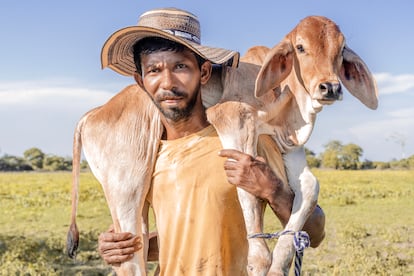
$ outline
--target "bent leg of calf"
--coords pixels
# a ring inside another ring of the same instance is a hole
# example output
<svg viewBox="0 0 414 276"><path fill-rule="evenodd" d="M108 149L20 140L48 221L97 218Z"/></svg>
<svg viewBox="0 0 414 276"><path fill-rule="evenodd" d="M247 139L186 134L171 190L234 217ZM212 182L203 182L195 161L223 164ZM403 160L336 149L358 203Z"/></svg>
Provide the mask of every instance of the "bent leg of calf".
<svg viewBox="0 0 414 276"><path fill-rule="evenodd" d="M289 231L295 233L302 230L304 224L316 205L319 191L319 184L317 180L313 175L307 166L303 148L301 148L285 155L285 163L290 185L295 195L293 203L292 212L288 222L285 227L285 231ZM295 249L292 235L284 235L279 238L273 251L272 264L268 275L287 275L292 261L295 254Z"/></svg>

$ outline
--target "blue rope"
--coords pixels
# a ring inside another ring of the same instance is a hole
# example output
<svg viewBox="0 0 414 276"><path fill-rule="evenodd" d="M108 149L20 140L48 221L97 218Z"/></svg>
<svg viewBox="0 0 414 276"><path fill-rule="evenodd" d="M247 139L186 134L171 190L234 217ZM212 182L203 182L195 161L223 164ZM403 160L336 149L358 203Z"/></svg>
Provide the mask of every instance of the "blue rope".
<svg viewBox="0 0 414 276"><path fill-rule="evenodd" d="M289 234L294 236L293 242L295 249L295 276L300 276L304 250L308 247L310 246L310 242L309 235L304 231L300 231L296 232L291 230L284 230L279 232L273 233L260 233L249 235L248 238L265 238L263 239L279 238L280 236Z"/></svg>

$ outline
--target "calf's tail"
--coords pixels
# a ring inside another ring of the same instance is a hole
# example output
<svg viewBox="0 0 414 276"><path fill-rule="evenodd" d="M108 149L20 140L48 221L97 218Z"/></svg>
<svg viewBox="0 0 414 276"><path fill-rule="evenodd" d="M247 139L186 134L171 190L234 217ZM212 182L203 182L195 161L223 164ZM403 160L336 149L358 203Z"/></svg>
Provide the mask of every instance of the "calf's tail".
<svg viewBox="0 0 414 276"><path fill-rule="evenodd" d="M71 224L68 231L67 236L67 253L70 258L75 258L77 253L77 249L79 244L79 233L76 222L77 208L79 196L78 193L79 186L80 164L82 143L81 140L81 134L82 120L77 126L75 131L73 143L73 150L72 173L72 194L71 198L72 202L71 213Z"/></svg>

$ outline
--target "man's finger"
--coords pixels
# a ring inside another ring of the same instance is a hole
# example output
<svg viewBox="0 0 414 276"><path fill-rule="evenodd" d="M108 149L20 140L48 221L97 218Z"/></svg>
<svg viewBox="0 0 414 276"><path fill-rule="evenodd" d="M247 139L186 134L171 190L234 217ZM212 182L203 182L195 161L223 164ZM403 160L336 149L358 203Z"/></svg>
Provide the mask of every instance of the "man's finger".
<svg viewBox="0 0 414 276"><path fill-rule="evenodd" d="M103 253L109 251L124 250L122 249L132 250L133 253L134 252L141 249L142 248L142 244L139 239L133 239L129 240L120 242L104 242L100 243L99 250ZM131 252L127 252L130 253L132 253Z"/></svg>
<svg viewBox="0 0 414 276"><path fill-rule="evenodd" d="M224 168L226 171L233 170L237 170L238 168L238 166L237 161L236 161L232 159L227 159L224 163Z"/></svg>
<svg viewBox="0 0 414 276"><path fill-rule="evenodd" d="M133 255L133 252L132 254L122 255L104 255L103 257L106 263L110 265L117 266L118 266L122 263L131 259L132 259Z"/></svg>
<svg viewBox="0 0 414 276"><path fill-rule="evenodd" d="M137 251L141 249L141 246L137 247L131 247L117 248L111 247L111 248L107 250L103 250L102 253L105 256L125 256L133 254Z"/></svg>
<svg viewBox="0 0 414 276"><path fill-rule="evenodd" d="M115 242L128 240L132 238L133 236L133 234L128 232L118 233L108 232L104 232L106 233L101 233L99 237L99 240L106 242Z"/></svg>
<svg viewBox="0 0 414 276"><path fill-rule="evenodd" d="M224 157L235 160L235 161L239 161L247 156L246 154L237 150L231 149L221 149L223 150L219 151L219 156Z"/></svg>

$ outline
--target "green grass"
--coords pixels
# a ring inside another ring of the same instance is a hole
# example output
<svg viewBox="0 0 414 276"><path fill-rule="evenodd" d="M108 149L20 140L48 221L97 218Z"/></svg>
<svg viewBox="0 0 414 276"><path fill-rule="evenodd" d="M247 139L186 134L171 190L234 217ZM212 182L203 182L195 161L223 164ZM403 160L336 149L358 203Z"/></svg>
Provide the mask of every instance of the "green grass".
<svg viewBox="0 0 414 276"><path fill-rule="evenodd" d="M81 181L78 220L78 224L80 232L80 251L75 262L66 256L65 250L66 234L70 223L71 173L0 173L0 180L0 275L76 275L108 275L111 269L103 263L97 251L97 236L111 225L111 220L104 196L100 186L91 173L81 173Z"/></svg>
<svg viewBox="0 0 414 276"><path fill-rule="evenodd" d="M413 199L414 187L414 171L339 171L313 170L320 182L321 189L319 202L326 214L326 238L318 249L305 249L303 264L303 275L414 275L414 203ZM0 275L110 275L111 269L103 263L97 252L97 238L100 232L105 231L111 223L109 212L100 186L90 173L81 173L80 198L78 216L78 224L81 236L79 253L76 261L70 260L64 252L67 231L70 218L70 203L71 177L70 173L0 173ZM265 232L273 232L281 230L279 224L269 209L266 215Z"/></svg>
<svg viewBox="0 0 414 276"><path fill-rule="evenodd" d="M414 271L414 203L413 199L414 187L414 171L314 171L321 184L320 199L320 204L326 212L326 224L327 236L319 248L305 250L303 271L305 275L413 275Z"/></svg>

